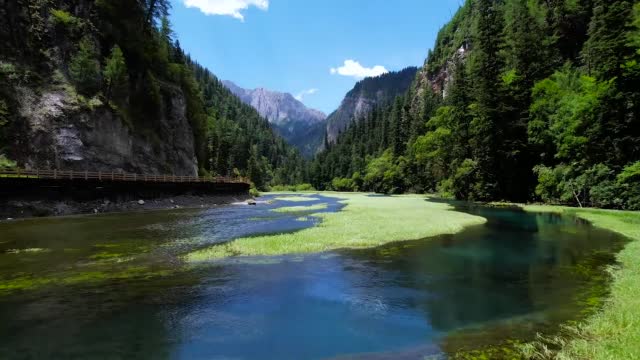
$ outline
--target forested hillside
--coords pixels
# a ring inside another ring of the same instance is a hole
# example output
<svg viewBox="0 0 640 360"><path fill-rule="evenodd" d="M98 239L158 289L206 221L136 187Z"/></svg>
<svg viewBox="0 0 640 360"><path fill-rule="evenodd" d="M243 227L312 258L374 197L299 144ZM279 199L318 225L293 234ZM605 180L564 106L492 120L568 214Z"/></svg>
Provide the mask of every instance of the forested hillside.
<svg viewBox="0 0 640 360"><path fill-rule="evenodd" d="M413 67L409 67L400 71L386 73L379 76L366 78L358 82L345 96L337 110L330 114L327 118L327 142L334 143L340 133L344 131L354 120L359 118L366 114L376 107L383 105L387 105L393 101L395 97L406 92L414 79L417 68Z"/></svg>
<svg viewBox="0 0 640 360"><path fill-rule="evenodd" d="M434 48L417 76L412 88L389 107L375 109L338 138L337 143L317 158L312 167L312 180L317 187L350 190L437 192L462 199L527 201L538 200L584 206L640 209L640 4L619 0L469 0L440 32Z"/></svg>
<svg viewBox="0 0 640 360"><path fill-rule="evenodd" d="M150 173L248 175L260 188L270 184L302 182L303 162L299 155L274 134L266 121L236 98L209 72L191 61L174 39L168 19L170 4L169 0L28 0L2 1L0 11L3 21L0 30L0 137L0 166L86 170L121 171Z"/></svg>
<svg viewBox="0 0 640 360"><path fill-rule="evenodd" d="M296 149L286 143L283 138L277 136L267 120L259 115L257 111L252 107L243 103L239 98L232 94L228 88L207 69L189 60L202 93L205 108L207 112L207 128L206 147L208 156L206 160L206 169L213 173L220 174L232 174L239 169L241 174L245 174L261 189L266 189L266 185L299 184L306 180L307 165Z"/></svg>

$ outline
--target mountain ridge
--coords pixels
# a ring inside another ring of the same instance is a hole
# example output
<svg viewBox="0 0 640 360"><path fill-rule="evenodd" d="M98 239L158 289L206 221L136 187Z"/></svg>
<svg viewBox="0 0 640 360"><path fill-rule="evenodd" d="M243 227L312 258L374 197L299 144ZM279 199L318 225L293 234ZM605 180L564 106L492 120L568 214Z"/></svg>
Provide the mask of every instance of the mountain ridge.
<svg viewBox="0 0 640 360"><path fill-rule="evenodd" d="M299 149L304 156L308 158L314 156L322 142L324 135L324 123L327 116L323 112L308 107L289 93L270 90L265 88L245 89L228 80L223 80L222 84L226 87L244 103L253 107L263 117L267 119L274 129L280 135L291 145Z"/></svg>

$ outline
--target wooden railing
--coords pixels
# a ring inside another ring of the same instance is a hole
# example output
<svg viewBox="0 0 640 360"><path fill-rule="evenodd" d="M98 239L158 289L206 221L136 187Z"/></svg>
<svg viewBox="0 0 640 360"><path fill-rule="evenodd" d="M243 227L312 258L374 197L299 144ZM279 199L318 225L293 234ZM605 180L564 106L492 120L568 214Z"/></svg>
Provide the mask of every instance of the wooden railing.
<svg viewBox="0 0 640 360"><path fill-rule="evenodd" d="M169 183L244 183L249 184L249 179L237 177L209 176L205 177L191 176L161 175L136 174L120 172L100 172L63 170L24 170L19 169L15 170L0 170L0 178L18 178L41 179L52 179L87 180L110 181L160 182Z"/></svg>

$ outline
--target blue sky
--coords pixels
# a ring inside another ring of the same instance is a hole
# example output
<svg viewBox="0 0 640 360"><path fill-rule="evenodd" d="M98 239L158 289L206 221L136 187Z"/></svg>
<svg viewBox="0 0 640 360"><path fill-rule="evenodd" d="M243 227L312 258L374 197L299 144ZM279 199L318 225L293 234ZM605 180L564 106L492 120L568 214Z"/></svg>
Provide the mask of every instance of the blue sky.
<svg viewBox="0 0 640 360"><path fill-rule="evenodd" d="M362 76L397 70L410 66L422 66L428 50L432 47L438 31L453 15L464 0L172 0L173 8L171 18L173 28L183 48L197 61L208 68L221 79L230 80L245 88L263 87L299 95L307 106L329 113L337 108L344 96Z"/></svg>

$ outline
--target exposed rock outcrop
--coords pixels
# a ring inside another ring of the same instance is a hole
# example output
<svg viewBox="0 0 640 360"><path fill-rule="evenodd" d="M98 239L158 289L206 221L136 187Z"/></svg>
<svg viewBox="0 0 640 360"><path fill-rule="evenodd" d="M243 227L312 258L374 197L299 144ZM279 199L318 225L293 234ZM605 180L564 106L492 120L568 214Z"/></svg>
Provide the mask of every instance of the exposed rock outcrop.
<svg viewBox="0 0 640 360"><path fill-rule="evenodd" d="M291 145L297 147L305 157L312 157L317 151L322 142L324 135L324 122L327 115L317 110L308 108L301 102L288 93L277 92L261 88L251 90L242 88L230 81L223 81L223 84L246 104L252 106L262 117L266 118L275 130Z"/></svg>
<svg viewBox="0 0 640 360"><path fill-rule="evenodd" d="M198 168L195 154L193 133L186 115L186 106L185 99L180 89L166 86L162 88L164 108L157 119L153 119L153 130L144 132L134 130L115 109L94 98L83 104L75 95L63 89L39 90L23 87L16 87L16 98L19 103L19 115L22 124L20 134L16 134L13 155L20 165L28 169L49 169L103 171L122 171L134 173L157 174L196 175Z"/></svg>
<svg viewBox="0 0 640 360"><path fill-rule="evenodd" d="M430 68L427 64L418 71L416 78L414 93L414 99L422 99L424 96L424 91L429 90L439 95L444 98L446 98L451 83L453 79L455 69L458 63L465 61L468 57L470 52L470 46L468 43L464 43L448 58L444 66L434 69Z"/></svg>

